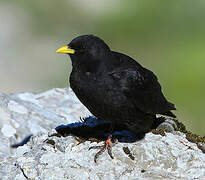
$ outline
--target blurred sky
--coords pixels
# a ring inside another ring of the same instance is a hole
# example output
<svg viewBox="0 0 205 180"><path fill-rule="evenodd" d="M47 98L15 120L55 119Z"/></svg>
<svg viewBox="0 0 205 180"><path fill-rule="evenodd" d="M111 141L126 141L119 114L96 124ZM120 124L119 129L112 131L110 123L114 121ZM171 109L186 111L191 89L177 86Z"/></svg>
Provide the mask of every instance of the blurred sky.
<svg viewBox="0 0 205 180"><path fill-rule="evenodd" d="M144 66L151 70L157 75L162 87L164 93L167 98L177 106L177 115L189 129L198 134L205 135L204 106L205 108L205 33L205 0L200 0L196 1L190 0L176 0L168 1L160 0L150 1L138 0L134 1L112 0L97 1L95 0L62 0L58 1L44 0L37 0L33 1L23 0L14 1L8 0L0 0L0 92L10 93L14 92L29 91L39 92L58 87L64 87L68 86L67 80L72 67L69 59L66 55L62 56L55 53L56 49L66 44L76 36L84 34L94 34L105 40L113 50L122 52L127 54L135 59Z"/></svg>

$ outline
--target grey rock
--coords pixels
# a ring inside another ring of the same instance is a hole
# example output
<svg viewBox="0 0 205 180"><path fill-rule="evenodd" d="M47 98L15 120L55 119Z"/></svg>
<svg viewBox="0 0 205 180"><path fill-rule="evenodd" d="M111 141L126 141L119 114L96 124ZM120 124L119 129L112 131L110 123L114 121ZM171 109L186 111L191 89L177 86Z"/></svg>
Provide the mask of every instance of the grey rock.
<svg viewBox="0 0 205 180"><path fill-rule="evenodd" d="M7 94L0 94L0 179L17 180L21 180L26 178L38 180L47 179L54 179L58 180L69 179L155 179L205 179L205 154L198 148L196 144L188 141L182 132L174 133L174 127L164 136L147 133L143 140L133 143L118 143L113 148L113 153L114 159L111 159L106 152L98 159L97 163L94 163L95 150L88 151L88 148L97 144L96 142L85 141L79 144L74 136L63 137L51 137L48 135L55 132L54 128L59 125L71 123L79 121L79 117L84 117L89 115L89 111L81 104L70 89L54 89L40 94L28 93L22 93L6 95ZM32 133L33 135L28 143L15 149L11 149L10 145L21 140ZM165 123L172 124L169 119Z"/></svg>
<svg viewBox="0 0 205 180"><path fill-rule="evenodd" d="M171 118L167 117L164 122L159 125L156 129L159 130L163 130L167 132L173 132L177 129L177 125Z"/></svg>

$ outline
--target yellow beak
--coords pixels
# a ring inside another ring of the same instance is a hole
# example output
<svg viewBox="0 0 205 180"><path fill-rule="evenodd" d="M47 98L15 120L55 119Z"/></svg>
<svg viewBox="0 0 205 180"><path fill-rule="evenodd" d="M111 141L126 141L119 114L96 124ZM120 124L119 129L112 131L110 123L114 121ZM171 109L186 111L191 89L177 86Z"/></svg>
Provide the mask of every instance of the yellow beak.
<svg viewBox="0 0 205 180"><path fill-rule="evenodd" d="M75 52L75 50L74 49L70 49L68 46L64 46L62 47L58 49L57 49L56 53L70 54L74 54Z"/></svg>

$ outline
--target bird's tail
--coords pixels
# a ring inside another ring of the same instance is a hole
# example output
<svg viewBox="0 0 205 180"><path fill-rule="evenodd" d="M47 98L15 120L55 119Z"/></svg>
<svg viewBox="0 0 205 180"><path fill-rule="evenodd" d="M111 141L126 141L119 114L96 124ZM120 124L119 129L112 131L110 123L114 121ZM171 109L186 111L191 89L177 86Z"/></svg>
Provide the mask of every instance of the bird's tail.
<svg viewBox="0 0 205 180"><path fill-rule="evenodd" d="M172 111L168 111L166 112L161 113L159 114L171 117L176 118L176 115L171 112Z"/></svg>

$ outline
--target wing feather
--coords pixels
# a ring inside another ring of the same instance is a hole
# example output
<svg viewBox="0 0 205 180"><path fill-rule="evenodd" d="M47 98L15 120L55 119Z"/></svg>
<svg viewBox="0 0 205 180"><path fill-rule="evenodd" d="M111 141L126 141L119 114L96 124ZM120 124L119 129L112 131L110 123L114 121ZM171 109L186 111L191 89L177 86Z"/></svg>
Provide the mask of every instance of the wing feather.
<svg viewBox="0 0 205 180"><path fill-rule="evenodd" d="M135 68L131 68L124 70L119 70L111 73L116 82L117 80L120 85L119 88L124 94L137 108L146 113L155 114L162 114L175 109L174 105L167 101L163 94L161 90L161 87L158 81L156 76L150 71L140 66L140 67L133 69Z"/></svg>

